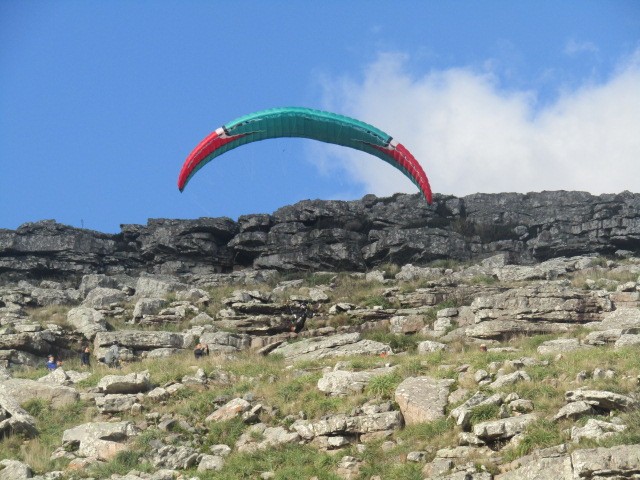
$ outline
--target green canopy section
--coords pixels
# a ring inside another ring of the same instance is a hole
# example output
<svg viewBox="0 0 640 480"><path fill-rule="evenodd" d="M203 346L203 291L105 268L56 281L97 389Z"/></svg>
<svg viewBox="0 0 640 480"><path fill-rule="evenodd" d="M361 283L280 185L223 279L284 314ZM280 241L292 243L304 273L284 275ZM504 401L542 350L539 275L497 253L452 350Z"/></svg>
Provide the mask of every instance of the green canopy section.
<svg viewBox="0 0 640 480"><path fill-rule="evenodd" d="M333 113L300 107L287 107L266 110L248 114L224 125L205 138L191 153L184 163L178 179L178 186L181 191L197 171L213 159L233 149L252 142L281 137L295 137L306 138L343 146L366 152L387 162L404 173L423 193L428 202L431 203L431 193L428 180L421 166L406 148L393 140L391 136L375 127L359 120Z"/></svg>

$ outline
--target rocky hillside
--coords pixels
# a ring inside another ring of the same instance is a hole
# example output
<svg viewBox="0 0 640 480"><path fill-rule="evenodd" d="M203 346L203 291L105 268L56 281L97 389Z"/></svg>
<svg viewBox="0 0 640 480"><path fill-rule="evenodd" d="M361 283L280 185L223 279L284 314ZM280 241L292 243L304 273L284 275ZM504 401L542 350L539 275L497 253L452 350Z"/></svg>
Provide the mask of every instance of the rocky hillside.
<svg viewBox="0 0 640 480"><path fill-rule="evenodd" d="M9 283L21 280L53 280L78 283L83 275L95 273L138 275L143 272L172 275L226 273L242 268L273 269L283 272L295 270L368 271L389 263L423 265L440 258L466 261L484 258L498 252L507 252L512 263L530 264L556 257L595 253L613 255L618 249L640 253L640 194L628 193L594 196L584 192L543 192L523 194L477 194L459 198L437 194L431 207L417 194L380 198L370 195L358 201L306 201L279 209L275 213L243 216L236 221L226 218L204 218L196 220L150 220L147 225L123 225L119 234L112 235L68 227L51 221L26 224L14 231L0 229L0 282Z"/></svg>
<svg viewBox="0 0 640 480"><path fill-rule="evenodd" d="M107 479L117 480L236 479L397 480L640 479L640 273L638 195L629 194L595 197L580 193L545 193L522 195L475 195L461 199L439 198L432 213L420 212L416 197L366 198L359 202L303 202L270 215L191 221L151 221L147 227L123 227L122 234L110 236L40 221L0 235L0 480ZM51 371L44 368L49 354L63 363ZM205 344L209 354L194 358L194 347ZM89 346L89 366L81 364L80 351ZM105 365L117 344L118 362ZM563 198L562 208L553 206L552 198Z"/></svg>

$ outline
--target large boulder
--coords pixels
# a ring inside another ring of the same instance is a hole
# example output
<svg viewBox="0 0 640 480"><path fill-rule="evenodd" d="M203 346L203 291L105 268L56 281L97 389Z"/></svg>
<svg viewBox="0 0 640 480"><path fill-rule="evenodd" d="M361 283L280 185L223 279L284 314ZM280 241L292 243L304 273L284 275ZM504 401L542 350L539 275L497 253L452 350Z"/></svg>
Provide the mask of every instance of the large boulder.
<svg viewBox="0 0 640 480"><path fill-rule="evenodd" d="M21 405L30 400L38 399L51 403L54 408L76 402L79 398L79 394L74 388L66 386L26 379L19 379L11 378L0 383L0 394L4 394L14 397Z"/></svg>
<svg viewBox="0 0 640 480"><path fill-rule="evenodd" d="M291 432L280 426L274 427L270 427L262 423L259 423L250 427L238 440L235 445L238 452L249 453L272 448L287 444L297 443L300 439L298 432Z"/></svg>
<svg viewBox="0 0 640 480"><path fill-rule="evenodd" d="M293 343L284 344L271 351L269 355L283 355L287 361L292 361L315 360L323 358L335 357L353 355L388 355L393 353L391 348L387 345L374 341L362 339L360 333L348 333L323 337L315 337L306 339Z"/></svg>
<svg viewBox="0 0 640 480"><path fill-rule="evenodd" d="M571 454L571 459L574 471L574 478L583 479L627 478L631 479L638 476L638 472L640 472L640 450L637 445L620 445L609 448L597 448L577 450Z"/></svg>
<svg viewBox="0 0 640 480"><path fill-rule="evenodd" d="M33 477L33 473L30 466L20 461L6 459L0 461L0 480L25 480Z"/></svg>
<svg viewBox="0 0 640 480"><path fill-rule="evenodd" d="M193 335L161 331L124 330L112 332L101 332L97 334L94 339L94 355L98 358L104 357L110 346L116 343L125 348L135 356L158 349L181 349L190 348L193 344L194 340Z"/></svg>
<svg viewBox="0 0 640 480"><path fill-rule="evenodd" d="M396 369L393 367L383 367L376 369L356 372L341 370L335 370L324 374L318 381L317 386L319 390L333 396L344 396L356 393L361 393L368 384L374 377L391 374Z"/></svg>
<svg viewBox="0 0 640 480"><path fill-rule="evenodd" d="M450 386L455 382L451 379L437 379L425 376L420 377L408 377L399 384L395 392L395 401L398 403L406 424L412 425L436 420L445 417L445 408L447 404Z"/></svg>
<svg viewBox="0 0 640 480"><path fill-rule="evenodd" d="M70 309L67 315L67 321L73 328L81 333L88 340L92 341L97 333L107 331L105 315L96 309L85 306L80 306Z"/></svg>
<svg viewBox="0 0 640 480"><path fill-rule="evenodd" d="M513 437L518 434L523 432L527 425L538 419L535 414L525 414L520 416L510 417L503 419L481 422L473 426L473 433L479 438L485 441L491 442L499 440L505 440Z"/></svg>
<svg viewBox="0 0 640 480"><path fill-rule="evenodd" d="M128 394L146 392L150 389L151 385L150 380L150 375L148 371L138 373L134 372L126 375L107 375L101 378L97 386L98 390L107 394Z"/></svg>
<svg viewBox="0 0 640 480"><path fill-rule="evenodd" d="M639 402L630 396L602 390L578 389L580 390L566 391L565 396L567 402L572 402L583 401L600 409L607 410L614 410L627 411L639 408Z"/></svg>
<svg viewBox="0 0 640 480"><path fill-rule="evenodd" d="M118 453L127 449L127 440L132 437L140 433L130 421L122 421L120 422L95 422L82 424L70 429L64 431L62 440L63 446L67 451L73 451L78 456L107 461L111 459Z"/></svg>
<svg viewBox="0 0 640 480"><path fill-rule="evenodd" d="M6 393L0 391L0 439L6 436L14 434L20 434L26 436L33 436L37 434L35 419L22 408L16 399Z"/></svg>

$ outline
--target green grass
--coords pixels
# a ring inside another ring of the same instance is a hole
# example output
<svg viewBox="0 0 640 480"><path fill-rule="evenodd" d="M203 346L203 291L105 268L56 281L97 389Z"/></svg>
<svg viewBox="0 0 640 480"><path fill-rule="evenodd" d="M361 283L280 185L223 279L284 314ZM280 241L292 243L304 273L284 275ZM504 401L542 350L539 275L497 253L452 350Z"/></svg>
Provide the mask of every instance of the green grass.
<svg viewBox="0 0 640 480"><path fill-rule="evenodd" d="M223 421L215 422L208 425L208 431L205 442L205 446L224 444L231 446L233 446L243 433L247 426L242 422L240 418L232 418L234 419Z"/></svg>
<svg viewBox="0 0 640 480"><path fill-rule="evenodd" d="M310 446L300 445L289 445L277 448L272 447L266 450L253 453L240 453L229 456L222 470L217 472L198 473L198 477L202 480L256 480L263 472L274 472L274 480L298 480L316 477L320 480L341 480L334 472L339 458L326 453L320 452Z"/></svg>
<svg viewBox="0 0 640 480"><path fill-rule="evenodd" d="M125 450L116 454L115 458L108 462L94 464L89 468L87 473L98 478L110 478L113 474L124 475L133 470L148 473L152 472L156 469L149 463L144 461L142 452L135 450Z"/></svg>
<svg viewBox="0 0 640 480"><path fill-rule="evenodd" d="M412 335L396 334L381 330L371 330L363 333L362 338L375 341L389 345L394 353L403 352L414 352L417 348L418 343L425 339L417 335Z"/></svg>
<svg viewBox="0 0 640 480"><path fill-rule="evenodd" d="M470 419L471 426L485 421L497 419L500 408L498 405L489 404L485 405L481 405L476 407L471 410Z"/></svg>
<svg viewBox="0 0 640 480"><path fill-rule="evenodd" d="M509 462L528 454L537 449L547 448L564 443L567 439L565 434L561 431L562 425L546 419L540 419L528 425L523 434L522 439L517 446L505 448L503 461Z"/></svg>
<svg viewBox="0 0 640 480"><path fill-rule="evenodd" d="M84 402L79 401L53 409L51 404L41 399L33 399L24 403L23 408L36 419L36 427L39 433L35 438L26 439L19 436L12 436L0 442L0 458L17 458L30 465L33 470L38 474L64 467L68 461L65 460L50 461L51 453L61 445L63 431L90 420L95 413L95 408Z"/></svg>
<svg viewBox="0 0 640 480"><path fill-rule="evenodd" d="M437 444L437 439L448 436L453 432L454 426L454 421L449 418L442 418L437 420L413 425L408 425L398 433L398 437L405 442L411 441L421 443L425 445L430 444Z"/></svg>
<svg viewBox="0 0 640 480"><path fill-rule="evenodd" d="M365 389L365 395L369 398L379 400L393 400L394 398L395 391L403 379L397 371L394 371L388 374L379 375L372 377Z"/></svg>

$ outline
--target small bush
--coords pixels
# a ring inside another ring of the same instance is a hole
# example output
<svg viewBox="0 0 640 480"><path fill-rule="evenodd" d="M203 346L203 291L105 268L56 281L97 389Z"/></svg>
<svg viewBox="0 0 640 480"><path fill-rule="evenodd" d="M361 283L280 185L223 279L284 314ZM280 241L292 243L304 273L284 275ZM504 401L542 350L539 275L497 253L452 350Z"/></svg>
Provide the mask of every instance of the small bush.
<svg viewBox="0 0 640 480"><path fill-rule="evenodd" d="M341 480L334 472L338 458L327 453L319 452L310 446L300 445L287 445L282 447L271 448L249 454L239 454L229 456L222 470L215 472L208 472L198 473L199 479L204 480L253 480L260 477L260 473L269 472L275 473L274 480L300 480L314 477L320 480Z"/></svg>
<svg viewBox="0 0 640 480"><path fill-rule="evenodd" d="M397 435L404 441L410 441L415 442L421 445L428 445L443 446L452 444L451 439L454 434L455 423L452 419L447 417L428 422L412 425L408 425Z"/></svg>
<svg viewBox="0 0 640 480"><path fill-rule="evenodd" d="M505 448L504 459L506 463L528 454L537 449L550 447L564 443L566 439L561 430L560 425L545 419L540 419L527 426L522 439L517 446Z"/></svg>
<svg viewBox="0 0 640 480"><path fill-rule="evenodd" d="M403 352L414 352L417 348L418 343L423 339L415 335L396 334L380 330L372 330L363 333L363 338L386 344L390 346L394 353Z"/></svg>
<svg viewBox="0 0 640 480"><path fill-rule="evenodd" d="M209 425L209 431L206 437L205 445L209 446L219 444L234 445L245 430L246 426L239 417L237 417L230 420L214 422Z"/></svg>
<svg viewBox="0 0 640 480"><path fill-rule="evenodd" d="M373 376L365 388L365 393L368 397L372 396L378 399L386 400L389 399L393 399L396 388L402 382L403 378L395 371L388 374Z"/></svg>
<svg viewBox="0 0 640 480"><path fill-rule="evenodd" d="M129 449L119 452L114 459L106 463L97 463L96 465L89 469L92 475L96 475L100 478L108 478L115 474L120 475L125 475L132 470L135 470L148 473L154 469L151 464L140 461L141 457L141 452Z"/></svg>
<svg viewBox="0 0 640 480"><path fill-rule="evenodd" d="M471 410L470 421L472 425L497 418L500 408L498 405L488 404L476 407Z"/></svg>

